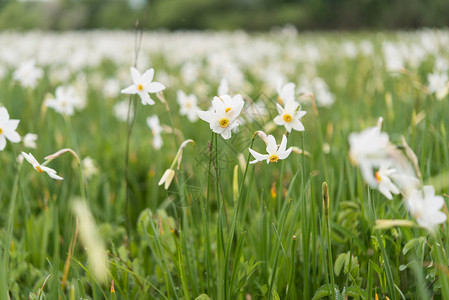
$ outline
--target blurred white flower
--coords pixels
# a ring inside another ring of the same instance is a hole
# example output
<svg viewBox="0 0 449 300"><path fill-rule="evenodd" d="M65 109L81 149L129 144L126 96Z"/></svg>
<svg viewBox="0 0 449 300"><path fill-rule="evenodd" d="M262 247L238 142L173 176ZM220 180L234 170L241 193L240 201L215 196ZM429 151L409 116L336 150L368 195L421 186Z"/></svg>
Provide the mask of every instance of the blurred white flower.
<svg viewBox="0 0 449 300"><path fill-rule="evenodd" d="M266 139L267 139L267 143L266 150L268 154L261 154L257 152L250 148L249 147L249 151L256 160L250 161L250 164L254 164L260 161L266 160L267 164L276 162L280 159L284 159L288 157L292 150L292 147L286 150L287 143L287 139L284 134L281 143L278 148L275 138L271 135L268 135Z"/></svg>
<svg viewBox="0 0 449 300"><path fill-rule="evenodd" d="M146 71L145 71L143 75L135 68L131 66L130 71L133 84L130 86L122 90L121 93L128 94L138 94L140 97L143 105L152 105L156 103L151 98L148 93L157 93L162 91L166 88L162 83L153 81L154 73L154 69L152 68Z"/></svg>
<svg viewBox="0 0 449 300"><path fill-rule="evenodd" d="M126 122L128 116L129 102L128 100L124 100L114 105L114 114L117 119L121 121ZM131 120L134 116L134 111L132 110L129 111L130 116Z"/></svg>
<svg viewBox="0 0 449 300"><path fill-rule="evenodd" d="M198 116L203 120L210 124L210 128L213 132L218 133L225 139L229 139L231 136L231 131L238 126L237 119L244 105L244 102L241 95L237 95L232 98L228 95L224 95L220 97L215 97L212 101L212 110L208 111L198 111Z"/></svg>
<svg viewBox="0 0 449 300"><path fill-rule="evenodd" d="M47 161L42 164L39 163L31 153L28 154L24 152L22 152L23 157L32 165L34 169L41 173L47 173L48 176L56 180L63 180L63 178L57 175L57 172L53 169L46 167L45 164Z"/></svg>
<svg viewBox="0 0 449 300"><path fill-rule="evenodd" d="M0 107L0 151L4 150L6 146L6 139L13 143L18 143L21 139L20 135L16 132L17 127L20 121L15 119L10 119L9 113L5 107Z"/></svg>
<svg viewBox="0 0 449 300"><path fill-rule="evenodd" d="M74 114L76 107L82 107L83 100L81 100L79 95L73 86L59 86L55 92L55 98L50 98L46 99L45 104L48 107L53 108L57 112L64 115L71 116Z"/></svg>
<svg viewBox="0 0 449 300"><path fill-rule="evenodd" d="M445 58L441 56L437 56L435 59L435 71L438 72L444 73L448 72L449 68L449 61Z"/></svg>
<svg viewBox="0 0 449 300"><path fill-rule="evenodd" d="M36 141L38 137L38 135L33 133L28 133L24 136L23 141L23 143L25 147L35 149L37 146Z"/></svg>
<svg viewBox="0 0 449 300"><path fill-rule="evenodd" d="M172 169L167 169L164 173L159 182L158 183L159 186L163 184L165 184L164 187L166 191L169 187L175 175L175 171Z"/></svg>
<svg viewBox="0 0 449 300"><path fill-rule="evenodd" d="M435 190L433 186L427 185L428 186L423 186L422 190L414 190L406 200L407 206L410 212L416 219L419 225L426 228L431 231L433 231L436 225L440 224L446 221L447 217L440 209L444 206L444 200L442 196L435 196Z"/></svg>
<svg viewBox="0 0 449 300"><path fill-rule="evenodd" d="M447 74L448 73L442 73L434 72L436 73L431 73L427 75L427 78L429 83L428 88L430 93L435 93L437 98L440 100L445 97L448 93L449 89L449 78Z"/></svg>
<svg viewBox="0 0 449 300"><path fill-rule="evenodd" d="M373 167L379 167L387 162L389 158L388 155L388 148L390 147L389 138L387 133L380 132L380 128L376 126L377 127L371 127L359 133L351 133L349 136L349 142L350 146L349 155L352 162L360 167L360 169L364 178L370 185L374 187L377 185L376 180L373 175Z"/></svg>
<svg viewBox="0 0 449 300"><path fill-rule="evenodd" d="M81 166L83 175L88 179L97 174L98 174L99 171L97 165L93 159L89 157L85 157L81 162Z"/></svg>
<svg viewBox="0 0 449 300"><path fill-rule="evenodd" d="M258 102L256 103L252 103L247 106L244 110L244 114L246 118L250 121L253 121L257 119L264 119L268 117L268 111L264 102ZM244 124L243 118L240 122L242 123L240 124Z"/></svg>
<svg viewBox="0 0 449 300"><path fill-rule="evenodd" d="M306 111L300 111L300 104L294 100L286 101L284 109L278 102L276 105L279 115L274 118L274 123L281 126L285 126L285 128L289 133L293 129L297 131L304 131L304 127L300 120L306 113Z"/></svg>
<svg viewBox="0 0 449 300"><path fill-rule="evenodd" d="M287 83L283 85L282 83L282 79L278 79L277 86L278 100L281 104L285 104L288 102L294 102L295 100L295 89L296 85L294 83L290 82Z"/></svg>
<svg viewBox="0 0 449 300"><path fill-rule="evenodd" d="M226 78L223 78L220 83L219 87L218 88L218 96L226 95L229 94L229 86L228 82Z"/></svg>
<svg viewBox="0 0 449 300"><path fill-rule="evenodd" d="M19 66L19 67L13 74L13 79L20 82L21 85L26 88L35 88L39 79L41 79L43 75L43 71L42 69L35 66L35 64L34 60L29 60L24 62Z"/></svg>
<svg viewBox="0 0 449 300"><path fill-rule="evenodd" d="M196 95L193 94L187 95L181 90L177 90L177 101L181 108L180 109L180 115L186 115L191 122L193 122L197 121L198 117L197 110L198 112L197 100L198 102Z"/></svg>
<svg viewBox="0 0 449 300"><path fill-rule="evenodd" d="M387 199L392 200L393 198L392 194L399 194L400 192L399 188L392 182L390 178L397 172L395 169L390 169L388 164L384 163L385 164L382 164L380 168L375 174L376 180L378 185L377 186L378 189Z"/></svg>
<svg viewBox="0 0 449 300"><path fill-rule="evenodd" d="M158 119L157 115L154 115L149 117L145 120L148 126L151 130L153 137L152 143L154 148L158 150L162 147L163 143L162 139L161 134L163 130L160 124L159 117Z"/></svg>
<svg viewBox="0 0 449 300"><path fill-rule="evenodd" d="M87 252L90 268L95 278L102 283L106 282L108 277L107 260L107 255L103 240L98 232L94 219L85 201L80 199L74 201L72 205L73 210L76 216L77 217L81 241Z"/></svg>
<svg viewBox="0 0 449 300"><path fill-rule="evenodd" d="M115 98L119 96L120 92L120 81L116 79L112 79L112 78L106 80L103 85L103 95L107 98Z"/></svg>
<svg viewBox="0 0 449 300"><path fill-rule="evenodd" d="M327 107L331 105L335 102L335 99L333 95L329 90L328 86L324 80L321 78L317 77L313 79L312 84L312 89L315 95L316 102L318 106Z"/></svg>

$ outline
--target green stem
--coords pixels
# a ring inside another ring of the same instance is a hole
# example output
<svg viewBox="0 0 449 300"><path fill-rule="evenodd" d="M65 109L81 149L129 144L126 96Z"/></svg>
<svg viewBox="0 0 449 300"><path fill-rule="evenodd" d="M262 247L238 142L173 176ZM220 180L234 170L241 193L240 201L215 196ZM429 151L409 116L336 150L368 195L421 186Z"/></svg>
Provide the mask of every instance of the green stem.
<svg viewBox="0 0 449 300"><path fill-rule="evenodd" d="M15 210L15 206L17 197L19 182L19 177L22 163L21 165L20 163L15 177L10 200L9 213L7 227L7 234L6 241L5 245L3 249L3 260L2 258L3 266L3 270L1 273L0 277L1 295L0 293L1 299L9 299L8 285L9 279L9 267L10 251L13 233L13 229Z"/></svg>

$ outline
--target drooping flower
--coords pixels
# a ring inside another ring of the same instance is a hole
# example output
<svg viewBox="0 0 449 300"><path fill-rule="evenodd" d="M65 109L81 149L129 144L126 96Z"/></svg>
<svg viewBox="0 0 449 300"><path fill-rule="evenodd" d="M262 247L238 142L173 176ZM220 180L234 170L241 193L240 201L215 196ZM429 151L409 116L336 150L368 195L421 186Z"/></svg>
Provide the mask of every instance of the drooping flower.
<svg viewBox="0 0 449 300"><path fill-rule="evenodd" d="M159 182L158 183L159 186L163 184L166 191L168 189L175 175L175 170L171 169L167 169L164 173Z"/></svg>
<svg viewBox="0 0 449 300"><path fill-rule="evenodd" d="M177 168L179 171L183 155L183 151L186 146L190 143L196 144L195 143L192 139L187 139L189 140L186 140L181 144L175 157L170 168L166 170L158 183L159 186L163 184L166 191L168 189L175 175L175 170L174 168L177 163Z"/></svg>
<svg viewBox="0 0 449 300"><path fill-rule="evenodd" d="M225 139L229 139L231 136L231 131L239 125L237 119L244 105L244 101L241 95L237 95L232 98L228 95L224 95L219 97L215 97L212 101L212 110L208 111L198 111L198 116L203 120L210 124L210 128L213 132L218 133Z"/></svg>
<svg viewBox="0 0 449 300"><path fill-rule="evenodd" d="M10 119L9 113L5 107L0 107L0 151L4 150L6 146L6 139L13 143L18 143L21 139L20 135L16 132L17 127L20 121L15 119Z"/></svg>
<svg viewBox="0 0 449 300"><path fill-rule="evenodd" d="M166 87L162 83L153 81L154 73L154 69L152 68L146 71L142 75L136 68L132 67L130 69L131 77L133 84L126 88L121 90L121 93L128 94L138 94L140 97L143 105L152 105L156 103L151 98L149 93L157 93L163 91Z"/></svg>
<svg viewBox="0 0 449 300"><path fill-rule="evenodd" d="M304 127L300 120L307 112L300 110L300 104L294 100L286 101L284 109L278 102L276 105L279 115L274 118L274 123L281 126L285 126L285 128L289 133L293 129L297 131L304 131Z"/></svg>
<svg viewBox="0 0 449 300"><path fill-rule="evenodd" d="M442 196L435 196L435 190L433 186L427 185L428 186L423 186L422 190L414 190L406 200L407 206L410 212L416 219L419 225L426 228L431 231L433 231L436 225L440 224L446 221L447 217L440 209L444 206L444 200Z"/></svg>
<svg viewBox="0 0 449 300"><path fill-rule="evenodd" d="M149 128L150 128L153 135L153 139L152 143L154 148L158 150L162 147L163 143L163 141L161 135L163 129L160 124L159 117L158 119L157 115L149 116L146 120L146 122Z"/></svg>
<svg viewBox="0 0 449 300"><path fill-rule="evenodd" d="M177 90L177 101L181 108L180 109L180 114L182 115L186 115L191 122L193 122L197 121L198 117L197 110L198 112L197 100L198 102L196 95L193 94L187 95L181 90Z"/></svg>
<svg viewBox="0 0 449 300"><path fill-rule="evenodd" d="M63 178L57 175L57 172L53 169L46 167L45 164L40 164L31 153L28 153L22 152L23 157L32 165L34 169L41 173L46 173L52 178L56 180L63 180Z"/></svg>
<svg viewBox="0 0 449 300"><path fill-rule="evenodd" d="M268 154L261 154L257 152L250 148L249 147L249 151L253 156L256 160L251 161L250 164L254 164L260 161L266 160L267 164L277 162L278 160L287 158L292 151L292 147L286 150L287 142L287 138L284 134L281 143L278 148L275 138L271 134L266 137L267 143L266 150Z"/></svg>
<svg viewBox="0 0 449 300"><path fill-rule="evenodd" d="M33 133L28 133L24 136L23 141L23 143L25 147L35 149L37 146L36 141L38 137L38 135Z"/></svg>

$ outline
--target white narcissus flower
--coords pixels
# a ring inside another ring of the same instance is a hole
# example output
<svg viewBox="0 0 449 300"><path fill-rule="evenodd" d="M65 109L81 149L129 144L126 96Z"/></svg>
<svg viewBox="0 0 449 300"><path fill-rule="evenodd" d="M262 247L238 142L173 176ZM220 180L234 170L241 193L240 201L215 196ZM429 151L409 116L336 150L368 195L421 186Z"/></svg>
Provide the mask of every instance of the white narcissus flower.
<svg viewBox="0 0 449 300"><path fill-rule="evenodd" d="M175 171L172 169L167 169L164 173L159 182L158 183L159 186L163 184L166 191L168 189L175 175Z"/></svg>
<svg viewBox="0 0 449 300"><path fill-rule="evenodd" d="M156 103L151 98L149 93L157 93L163 91L166 87L162 83L158 82L153 82L154 73L154 69L152 68L146 71L145 71L143 75L135 68L131 66L130 71L133 84L125 89L121 90L121 93L128 94L138 94L140 97L143 105L152 105Z"/></svg>
<svg viewBox="0 0 449 300"><path fill-rule="evenodd" d="M435 196L435 190L433 186L427 185L428 186L423 186L422 190L415 190L411 193L406 202L408 208L410 212L416 219L419 225L426 228L431 231L433 231L436 225L440 224L446 221L447 217L440 209L444 206L444 200L442 196Z"/></svg>
<svg viewBox="0 0 449 300"><path fill-rule="evenodd" d="M52 108L57 112L64 115L71 116L75 113L75 108L82 107L78 105L83 102L81 97L73 86L59 86L55 92L55 98L48 99L44 102L46 106Z"/></svg>
<svg viewBox="0 0 449 300"><path fill-rule="evenodd" d="M304 127L300 120L306 113L306 111L300 111L300 104L294 100L286 101L284 109L278 102L276 105L279 115L274 118L275 124L282 126L282 124L289 133L293 129L297 131L304 131Z"/></svg>
<svg viewBox="0 0 449 300"><path fill-rule="evenodd" d="M107 98L113 98L117 97L120 93L120 81L116 79L111 78L106 80L103 85L103 95Z"/></svg>
<svg viewBox="0 0 449 300"><path fill-rule="evenodd" d="M197 101L197 97L193 94L187 95L181 90L177 90L177 101L181 108L180 109L180 115L186 115L191 122L193 122L197 121L198 117L197 111L198 111Z"/></svg>
<svg viewBox="0 0 449 300"><path fill-rule="evenodd" d="M231 131L238 126L237 118L239 115L244 105L244 101L241 95L237 95L232 98L228 95L224 95L219 97L215 97L212 101L212 110L208 111L198 111L198 116L203 120L210 124L210 129L214 132L219 134L225 139L229 139L231 136Z"/></svg>
<svg viewBox="0 0 449 300"><path fill-rule="evenodd" d="M158 150L162 147L163 143L162 139L161 134L163 130L160 124L159 117L158 119L157 115L149 116L146 120L146 122L149 128L150 128L153 135L153 141L152 143L154 148Z"/></svg>
<svg viewBox="0 0 449 300"><path fill-rule="evenodd" d="M229 87L228 82L226 78L223 78L221 81L217 91L219 96L226 95L229 93Z"/></svg>
<svg viewBox="0 0 449 300"><path fill-rule="evenodd" d="M35 149L37 146L36 141L38 137L38 135L33 133L28 133L24 136L23 141L23 143L25 147Z"/></svg>
<svg viewBox="0 0 449 300"><path fill-rule="evenodd" d="M392 194L399 194L400 192L399 188L392 182L391 177L392 177L397 173L396 169L390 169L388 165L389 164L383 164L380 168L375 174L376 180L378 185L377 186L378 190L388 199L390 200L394 199Z"/></svg>
<svg viewBox="0 0 449 300"><path fill-rule="evenodd" d="M239 94L233 97L232 97L228 95L222 95L218 97L224 103L225 107L225 109L227 113L234 109L235 110L239 110L238 113L239 114L244 105L244 101L241 95Z"/></svg>
<svg viewBox="0 0 449 300"><path fill-rule="evenodd" d="M95 175L98 174L99 170L98 170L96 162L91 158L90 157L86 157L82 160L81 164L82 172L85 177L89 179L90 178Z"/></svg>
<svg viewBox="0 0 449 300"><path fill-rule="evenodd" d="M286 150L287 138L284 134L281 143L278 148L275 138L271 135L268 135L266 139L267 139L267 145L266 150L269 154L261 154L257 152L250 148L249 147L249 151L253 156L256 160L251 161L250 164L254 164L260 161L266 160L267 164L276 162L280 159L284 159L288 157L292 150L292 147Z"/></svg>
<svg viewBox="0 0 449 300"><path fill-rule="evenodd" d="M53 169L49 168L45 166L45 163L41 165L30 152L29 154L22 152L23 157L32 165L34 169L41 173L46 173L52 178L56 180L63 180L63 178L57 175L57 172Z"/></svg>
<svg viewBox="0 0 449 300"><path fill-rule="evenodd" d="M28 60L21 64L19 68L14 72L13 77L14 80L19 81L22 86L26 88L28 87L33 88L35 88L39 79L42 78L43 74L43 70L35 66L35 64L34 60Z"/></svg>
<svg viewBox="0 0 449 300"><path fill-rule="evenodd" d="M373 175L373 167L379 167L389 160L388 155L388 149L390 146L388 134L380 131L379 127L371 127L359 133L350 133L349 138L350 149L349 151L350 159L354 164L359 166L364 178L370 185L374 187L377 185L376 180Z"/></svg>
<svg viewBox="0 0 449 300"><path fill-rule="evenodd" d="M282 104L286 103L290 101L295 101L295 89L296 85L294 83L290 82L287 83L283 85L282 83L282 79L279 79L277 85L278 101Z"/></svg>
<svg viewBox="0 0 449 300"><path fill-rule="evenodd" d="M447 73L440 72L442 73L435 72L435 73L428 74L427 77L429 83L428 88L430 93L435 93L437 98L440 100L442 99L448 94L449 90L449 78L447 74Z"/></svg>
<svg viewBox="0 0 449 300"><path fill-rule="evenodd" d="M6 139L13 143L18 143L21 139L20 135L16 132L17 127L20 121L19 120L11 119L7 110L5 107L0 107L0 151L4 150L6 146Z"/></svg>
<svg viewBox="0 0 449 300"><path fill-rule="evenodd" d="M130 109L128 100L124 100L115 104L113 108L115 117L120 121L126 122L124 121L126 121L128 117L128 112L131 119L134 117L134 111L132 110L128 110Z"/></svg>

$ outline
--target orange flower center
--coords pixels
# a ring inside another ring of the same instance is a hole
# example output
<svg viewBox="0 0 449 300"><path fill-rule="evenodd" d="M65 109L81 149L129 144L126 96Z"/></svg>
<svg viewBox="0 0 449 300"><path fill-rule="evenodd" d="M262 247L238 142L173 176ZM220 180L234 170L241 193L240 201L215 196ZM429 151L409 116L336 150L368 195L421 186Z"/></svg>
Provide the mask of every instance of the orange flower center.
<svg viewBox="0 0 449 300"><path fill-rule="evenodd" d="M283 101L281 97L279 96L278 95L277 99L280 104L283 105Z"/></svg>
<svg viewBox="0 0 449 300"><path fill-rule="evenodd" d="M43 170L39 167L41 166L37 166L34 168L37 168L35 169L41 173L43 173Z"/></svg>
<svg viewBox="0 0 449 300"><path fill-rule="evenodd" d="M222 128L225 128L229 126L229 120L225 118L224 118L220 120L219 123Z"/></svg>
<svg viewBox="0 0 449 300"><path fill-rule="evenodd" d="M0 128L0 134L4 133L3 132L2 128Z"/></svg>
<svg viewBox="0 0 449 300"><path fill-rule="evenodd" d="M138 90L141 91L143 90L143 88L142 84L138 84L137 87Z"/></svg>
<svg viewBox="0 0 449 300"><path fill-rule="evenodd" d="M231 109L231 107L229 107L225 109L225 111L226 113L230 111Z"/></svg>
<svg viewBox="0 0 449 300"><path fill-rule="evenodd" d="M273 163L278 161L279 159L279 157L275 154L274 154L270 156L269 159L270 163Z"/></svg>
<svg viewBox="0 0 449 300"><path fill-rule="evenodd" d="M377 173L376 171L375 175L377 182L380 183L381 182L381 178L378 171Z"/></svg>
<svg viewBox="0 0 449 300"><path fill-rule="evenodd" d="M289 114L284 114L283 116L283 120L288 123L292 121L292 116Z"/></svg>

